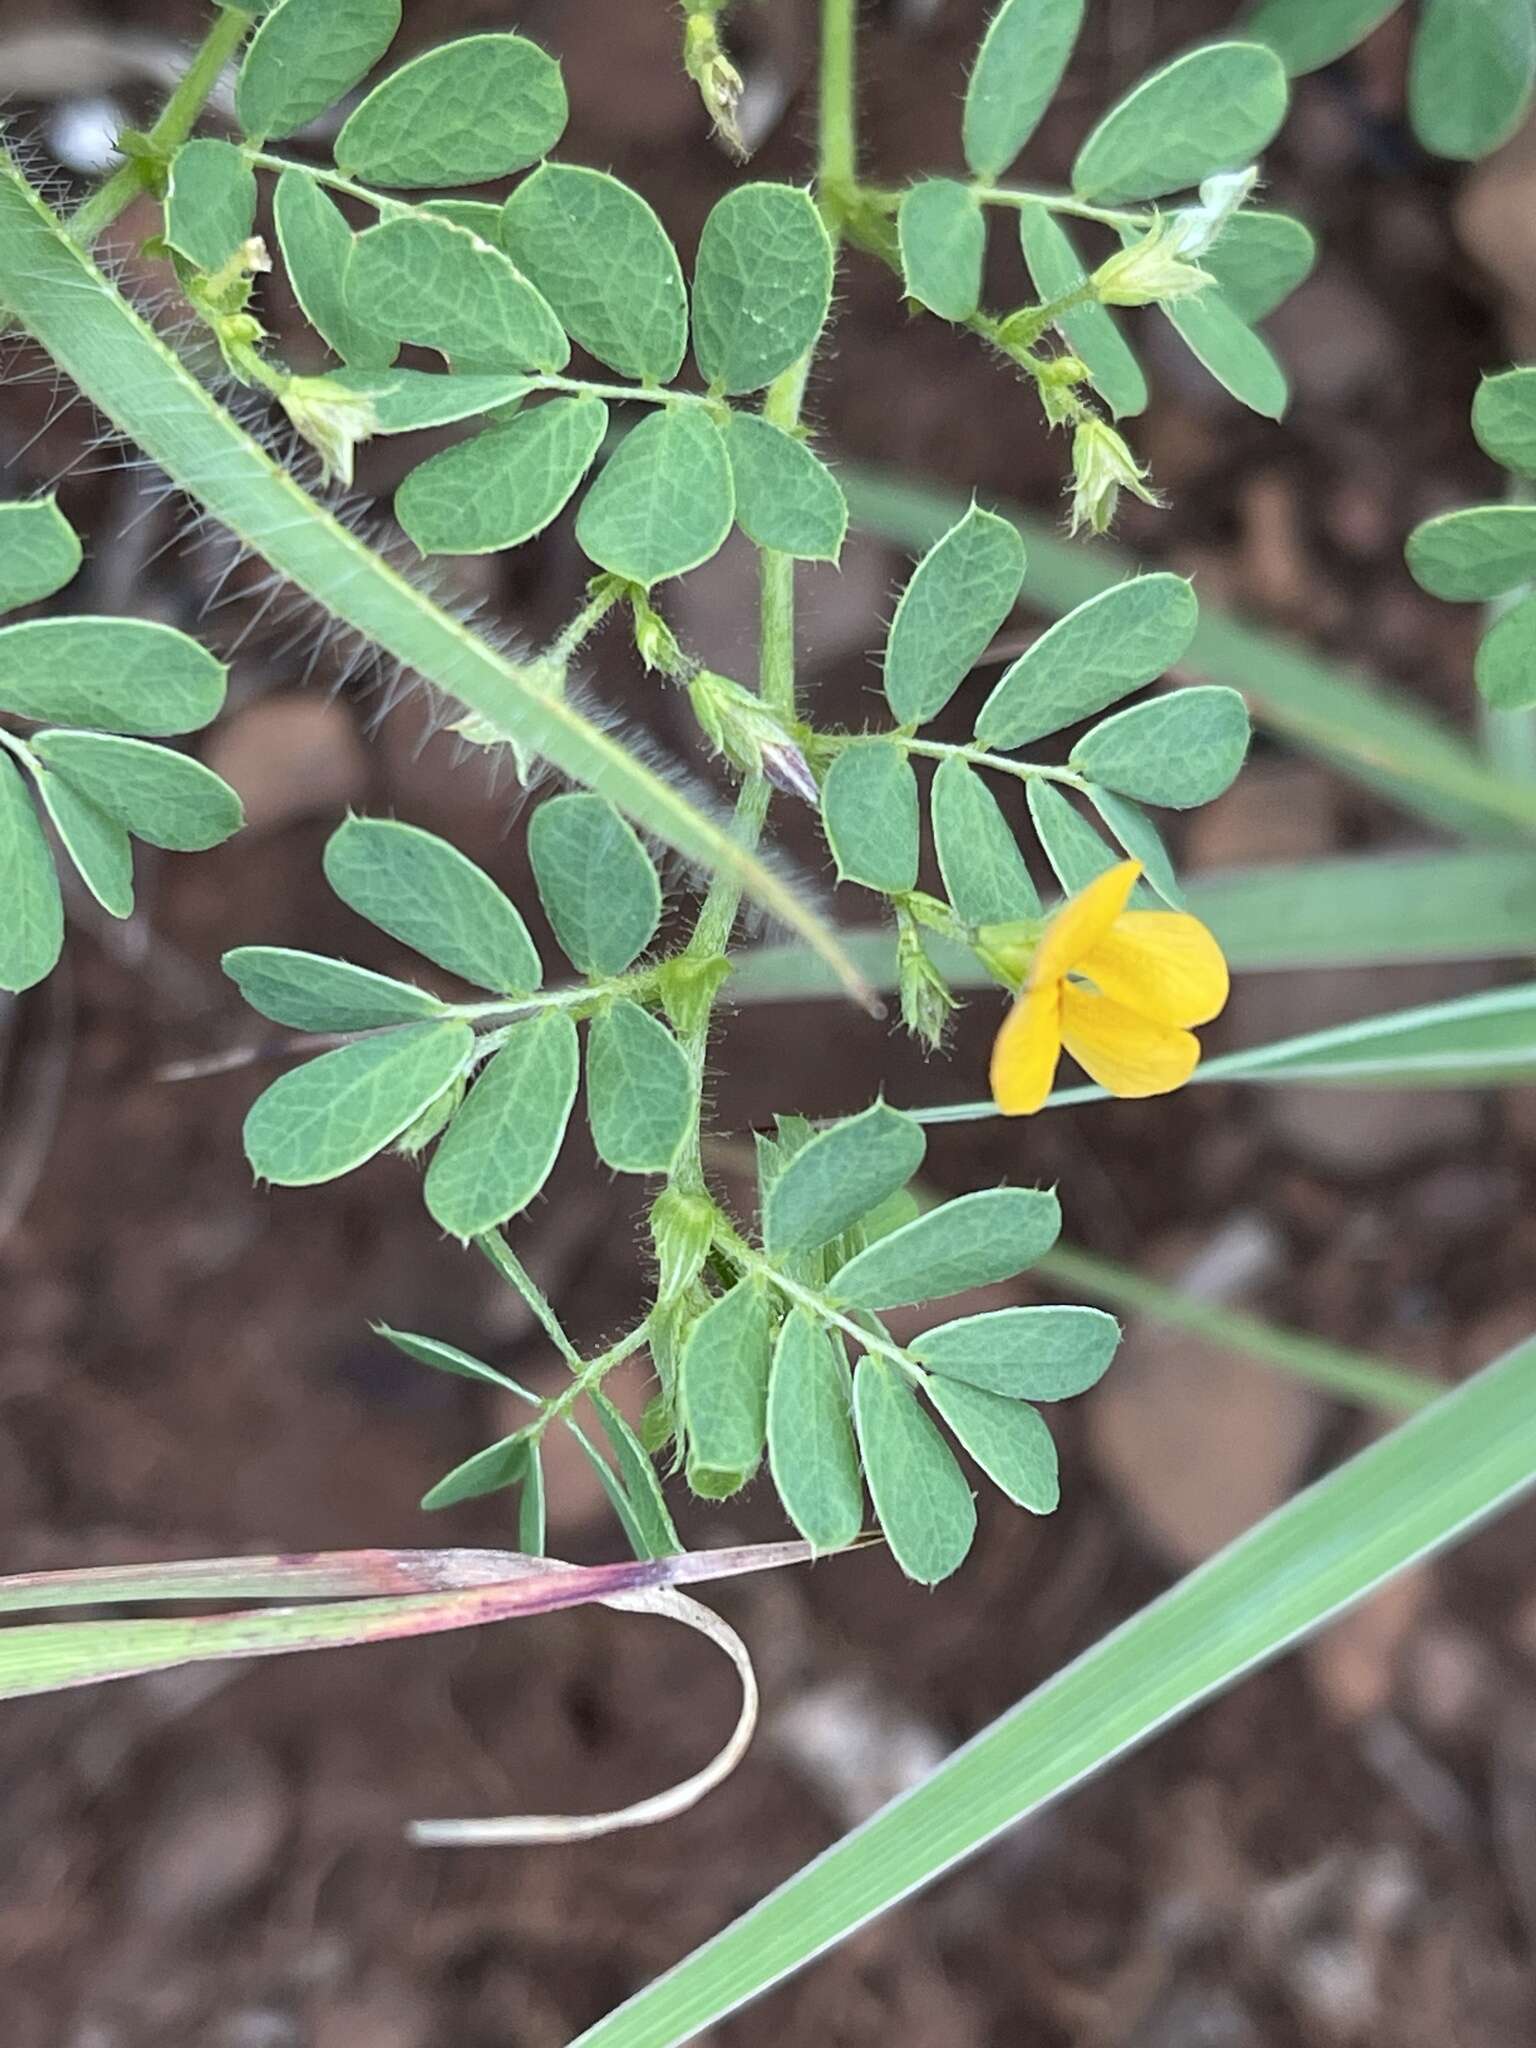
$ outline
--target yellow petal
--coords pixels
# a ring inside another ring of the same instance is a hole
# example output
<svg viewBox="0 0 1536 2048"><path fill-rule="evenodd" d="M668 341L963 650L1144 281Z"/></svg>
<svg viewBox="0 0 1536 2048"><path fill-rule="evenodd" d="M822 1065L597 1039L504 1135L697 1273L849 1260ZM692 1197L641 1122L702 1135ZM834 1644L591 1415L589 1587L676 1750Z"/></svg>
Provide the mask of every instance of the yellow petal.
<svg viewBox="0 0 1536 2048"><path fill-rule="evenodd" d="M1110 869L1073 897L1050 920L1030 972L1028 985L1033 988L1062 978L1092 952L1122 912L1141 871L1141 863L1126 860Z"/></svg>
<svg viewBox="0 0 1536 2048"><path fill-rule="evenodd" d="M1118 1097L1144 1097L1174 1091L1188 1080L1200 1057L1199 1042L1190 1032L1160 1024L1104 996L1070 985L1062 989L1061 1034L1067 1050L1092 1079Z"/></svg>
<svg viewBox="0 0 1536 2048"><path fill-rule="evenodd" d="M1183 913L1156 911L1125 912L1078 966L1104 995L1162 1024L1188 1026L1208 1022L1223 1009L1230 989L1227 965L1213 934L1195 918Z"/></svg>
<svg viewBox="0 0 1536 2048"><path fill-rule="evenodd" d="M989 1077L994 1100L1005 1115L1029 1115L1041 1107L1051 1091L1061 1049L1060 1011L1062 991L1060 983L1056 982L1024 993L1012 1006L994 1042Z"/></svg>

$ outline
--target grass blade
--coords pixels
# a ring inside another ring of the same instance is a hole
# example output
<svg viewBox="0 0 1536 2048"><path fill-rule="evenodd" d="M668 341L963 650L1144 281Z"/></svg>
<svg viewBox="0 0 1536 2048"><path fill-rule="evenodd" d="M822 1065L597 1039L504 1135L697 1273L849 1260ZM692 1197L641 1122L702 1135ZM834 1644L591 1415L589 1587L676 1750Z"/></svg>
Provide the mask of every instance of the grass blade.
<svg viewBox="0 0 1536 2048"><path fill-rule="evenodd" d="M674 1968L581 2036L572 2048L675 2048L761 1993L1018 1822L1309 1633L1424 1556L1445 1547L1529 1490L1536 1475L1536 1341L1528 1341L1308 1489L1172 1588L959 1750L913 1791L889 1805Z"/></svg>

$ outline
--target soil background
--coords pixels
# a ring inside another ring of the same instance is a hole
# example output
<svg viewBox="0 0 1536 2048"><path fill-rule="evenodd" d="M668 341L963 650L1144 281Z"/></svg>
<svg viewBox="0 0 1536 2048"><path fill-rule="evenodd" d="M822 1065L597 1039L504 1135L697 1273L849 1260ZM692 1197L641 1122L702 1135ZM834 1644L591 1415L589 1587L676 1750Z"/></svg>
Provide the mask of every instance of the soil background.
<svg viewBox="0 0 1536 2048"><path fill-rule="evenodd" d="M1135 1325L1102 1392L1058 1416L1065 1504L1036 1522L984 1488L973 1560L938 1593L909 1588L879 1551L719 1594L761 1662L766 1730L728 1787L668 1828L546 1852L415 1852L401 1838L413 1815L615 1805L697 1768L735 1711L724 1663L680 1631L594 1611L438 1642L173 1674L0 1711L0 2038L7 2048L558 2048L1286 1493L1369 1438L1372 1419L1190 1341ZM215 854L142 866L142 915L114 929L77 902L65 973L0 1018L0 1554L9 1570L274 1549L514 1540L497 1499L426 1521L414 1504L437 1476L503 1427L489 1395L415 1369L370 1332L374 1320L438 1335L535 1379L552 1371L516 1307L477 1260L438 1240L399 1161L305 1193L252 1190L238 1135L271 1053L216 968L222 948L251 940L314 947L412 971L319 885L322 843L349 803L446 831L528 902L518 794L429 737L420 701L354 675L304 615L263 611L254 569L235 567L20 354L0 401L0 495L59 485L89 550L78 603L209 626L234 663L231 709L205 751L244 791L253 829ZM852 2048L1515 2048L1536 2038L1536 1609L1529 1514L1515 1514L1067 1800L710 2036L725 2048L785 2041ZM1323 263L1270 327L1298 393L1283 427L1241 413L1148 318L1139 331L1156 398L1134 433L1173 509L1127 508L1121 538L1221 602L1367 667L1466 726L1475 620L1414 590L1400 548L1419 517L1498 487L1466 424L1477 375L1528 344L1536 262L1499 274L1536 217L1536 142L1473 172L1425 160L1403 123L1404 23L1392 22L1351 60L1301 84L1268 193L1319 231ZM942 1188L1059 1180L1070 1241L1453 1381L1536 1326L1535 1114L1522 1096L1324 1097L1210 1088L1173 1101L936 1132L929 1161ZM811 404L829 452L1054 510L1064 462L1024 392L964 337L901 311L885 274L853 258ZM675 65L676 16L662 0L525 0L517 22L564 58L574 111L566 150L638 183L687 252L730 173ZM994 1005L975 999L944 1067L836 1006L741 1013L718 1046L719 1126L740 1134L774 1113L979 1093ZM44 150L77 157L106 118L149 112L144 72L198 29L197 5L0 1L0 85ZM1426 841L1424 831L1319 766L1261 743L1237 791L1178 831L1188 871ZM866 7L865 161L884 180L958 164L958 103L981 0ZM633 1187L610 1182L574 1134L547 1198L514 1237L582 1342L622 1327L643 1287ZM1086 125L1158 57L1231 22L1228 0L1097 0L1077 63L1028 160L1041 184L1060 178ZM856 539L841 572L806 575L803 631L826 722L861 722L899 557ZM1218 1048L1481 985L1492 973L1445 969L1248 977L1211 1042ZM759 174L806 175L813 27L809 0L735 9L763 132ZM573 610L583 573L566 525L511 560L459 565L459 591L532 639ZM751 562L732 548L676 594L682 631L715 664L750 674ZM681 753L687 722L615 647L597 643L593 687ZM553 1549L594 1560L619 1544L586 1472L553 1470ZM691 1542L771 1537L781 1525L763 1484L720 1510L678 1505ZM412 2L407 40L512 23L502 7ZM360 482L386 504L421 443L366 450ZM173 1086L164 1065L246 1049L258 1060ZM994 302L1023 294L1022 272L996 233ZM151 297L164 281L134 250L137 218L120 235L126 269ZM302 346L277 286L264 316Z"/></svg>

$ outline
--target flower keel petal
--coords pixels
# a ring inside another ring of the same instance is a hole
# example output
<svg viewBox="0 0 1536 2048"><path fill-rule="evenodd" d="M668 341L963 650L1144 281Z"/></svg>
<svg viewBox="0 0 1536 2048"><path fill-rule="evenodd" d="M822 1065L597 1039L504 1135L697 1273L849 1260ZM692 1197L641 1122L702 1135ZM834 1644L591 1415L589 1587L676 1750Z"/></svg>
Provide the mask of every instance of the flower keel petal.
<svg viewBox="0 0 1536 2048"><path fill-rule="evenodd" d="M1190 1032L1164 1025L1098 993L1068 985L1061 993L1061 1037L1072 1058L1100 1085L1117 1097L1136 1098L1172 1092L1188 1081L1201 1055L1198 1041Z"/></svg>
<svg viewBox="0 0 1536 2048"><path fill-rule="evenodd" d="M1135 911L1124 913L1080 965L1080 970L1105 996L1161 1024L1186 1027L1211 1021L1223 1009L1230 989L1227 965L1214 936L1196 918L1180 912Z"/></svg>

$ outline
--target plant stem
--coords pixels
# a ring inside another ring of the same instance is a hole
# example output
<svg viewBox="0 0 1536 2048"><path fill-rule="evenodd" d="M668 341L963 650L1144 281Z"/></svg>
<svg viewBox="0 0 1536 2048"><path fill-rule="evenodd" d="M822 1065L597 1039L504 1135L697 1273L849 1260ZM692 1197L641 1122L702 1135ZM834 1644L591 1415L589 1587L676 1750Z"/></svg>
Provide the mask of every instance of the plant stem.
<svg viewBox="0 0 1536 2048"><path fill-rule="evenodd" d="M156 155L168 155L186 140L211 93L251 27L253 16L242 8L223 6L146 138ZM146 186L146 164L136 157L123 163L73 215L67 229L77 244L88 248L126 209Z"/></svg>
<svg viewBox="0 0 1536 2048"><path fill-rule="evenodd" d="M1035 1263L1032 1273L1097 1296L1100 1300L1244 1353L1259 1362L1311 1382L1345 1400L1399 1414L1422 1409L1447 1390L1437 1382L1303 1333L1275 1327L1265 1319L1198 1299L1133 1272L1115 1262L1073 1247L1059 1246Z"/></svg>
<svg viewBox="0 0 1536 2048"><path fill-rule="evenodd" d="M382 214L406 214L416 211L411 205L348 178L328 168L287 158L247 144L240 152L251 167L280 175L290 171L297 171L318 184L355 199Z"/></svg>
<svg viewBox="0 0 1536 2048"><path fill-rule="evenodd" d="M539 375L528 378L529 384L541 390L595 396L606 400L638 402L659 405L684 405L703 406L716 413L722 410L719 402L703 394L666 387L597 382L557 375Z"/></svg>
<svg viewBox="0 0 1536 2048"><path fill-rule="evenodd" d="M856 133L856 0L822 0L821 19L818 182L826 192L847 193L855 187L857 176Z"/></svg>
<svg viewBox="0 0 1536 2048"><path fill-rule="evenodd" d="M482 1235L474 1240L478 1249L522 1298L549 1339L575 1373L580 1373L584 1368L580 1355L565 1332L547 1298L506 1242L500 1231L496 1230Z"/></svg>
<svg viewBox="0 0 1536 2048"><path fill-rule="evenodd" d="M980 769L1001 773L1022 781L1045 780L1059 783L1085 794L1090 786L1083 776L1070 768L1013 759L973 745L922 740L898 733L891 736L906 752L937 760L959 758ZM869 735L858 734L816 734L816 747L830 751L840 751L865 739Z"/></svg>
<svg viewBox="0 0 1536 2048"><path fill-rule="evenodd" d="M1027 204L1039 204L1048 210L1113 227L1145 231L1151 224L1151 217L1143 213L1133 213L1097 207L1065 195L1021 188L978 185L973 188L977 199L984 203L1020 209Z"/></svg>
<svg viewBox="0 0 1536 2048"><path fill-rule="evenodd" d="M921 1369L894 1341L844 1312L822 1294L785 1274L764 1254L724 1223L716 1230L716 1242L737 1265L757 1271L778 1292L853 1339L863 1350L879 1356L898 1367L908 1378L920 1383L925 1377Z"/></svg>

